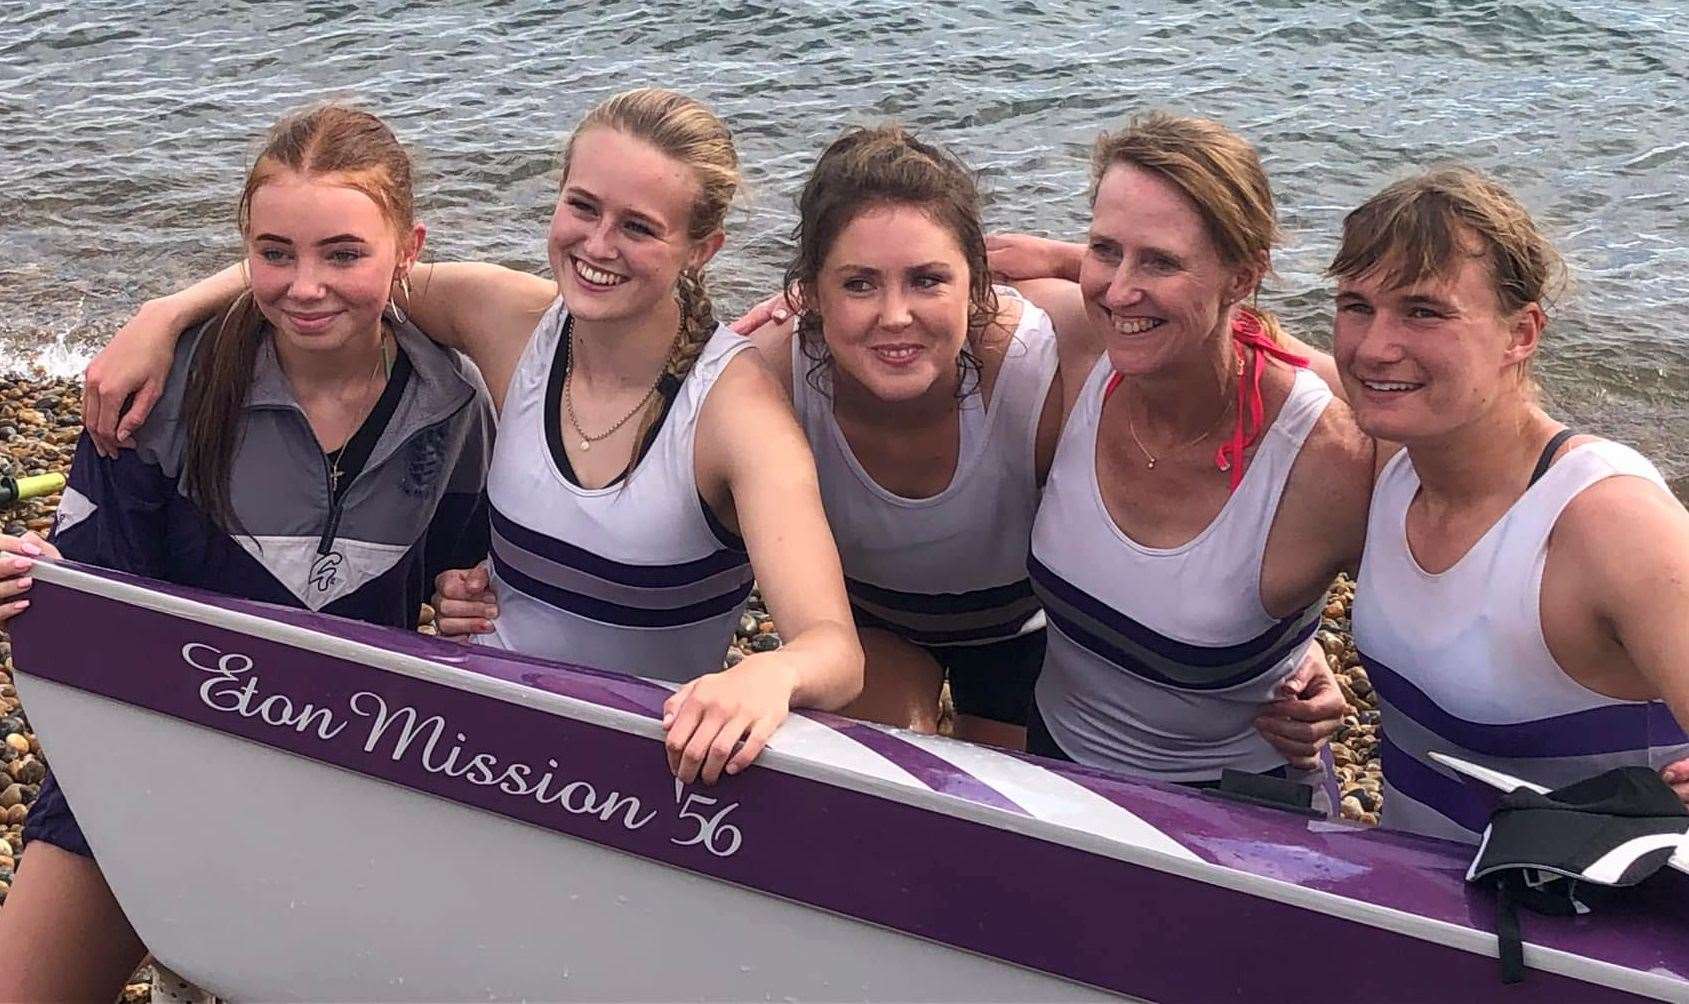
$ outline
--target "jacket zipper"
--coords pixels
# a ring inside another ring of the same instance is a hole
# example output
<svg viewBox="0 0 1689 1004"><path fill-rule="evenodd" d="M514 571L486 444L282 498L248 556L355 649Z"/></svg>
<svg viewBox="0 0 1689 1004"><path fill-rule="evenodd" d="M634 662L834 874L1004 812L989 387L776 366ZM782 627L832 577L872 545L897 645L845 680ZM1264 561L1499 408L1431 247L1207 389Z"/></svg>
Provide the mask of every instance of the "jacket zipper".
<svg viewBox="0 0 1689 1004"><path fill-rule="evenodd" d="M339 499L335 498L333 480L326 454L323 454L325 484L330 502L330 509L320 536L317 552L319 556L326 556L332 552L343 510L343 500L349 495L351 487L367 468L361 469L352 475ZM474 403L476 397L472 394L466 402L437 421L416 429L403 440L381 464L385 465L400 454L417 437L441 425L449 423L466 408ZM298 413L304 419L303 411Z"/></svg>
<svg viewBox="0 0 1689 1004"><path fill-rule="evenodd" d="M337 498L332 470L325 452L322 458L326 486L330 506L328 515L320 537L317 552L320 557L331 554L341 517L343 493ZM357 479L355 474L348 482L348 492L351 486L351 481Z"/></svg>

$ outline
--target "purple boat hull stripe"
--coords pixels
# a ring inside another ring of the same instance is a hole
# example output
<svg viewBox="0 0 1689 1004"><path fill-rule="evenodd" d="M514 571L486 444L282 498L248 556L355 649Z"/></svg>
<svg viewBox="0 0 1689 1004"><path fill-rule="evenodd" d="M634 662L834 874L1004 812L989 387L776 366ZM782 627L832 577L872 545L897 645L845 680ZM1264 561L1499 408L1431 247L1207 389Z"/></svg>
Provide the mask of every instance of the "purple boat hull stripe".
<svg viewBox="0 0 1689 1004"><path fill-rule="evenodd" d="M839 732L878 753L932 789L1024 815L1025 810L1006 797L977 778L933 754L869 725L841 718L829 723Z"/></svg>
<svg viewBox="0 0 1689 1004"><path fill-rule="evenodd" d="M655 720L669 692L653 684L319 616L224 599L68 564L38 572L31 612L15 622L16 660L21 677L39 676L263 745L665 864L1093 986L1160 1001L1323 999L1336 984L1356 1000L1509 999L1479 933L1490 931L1494 899L1460 882L1466 852L1445 842L1368 832L1224 802L1171 786L1143 785L1027 758L1179 840L1203 860L1181 861L1096 836L1075 820L1040 821L996 789L984 767L969 773L886 733L824 715L812 716L878 751L940 793L831 782L790 757L708 787L683 787L668 773ZM1689 994L1689 982L1658 982L1689 971L1689 888L1674 882L1640 886L1636 896L1591 918L1529 918L1525 926L1533 968L1525 983L1533 1004L1634 999L1604 981L1635 976ZM171 615L100 594L75 572L217 607ZM274 637L278 629L227 617L220 610L313 629L309 650ZM429 661L374 666L350 642ZM716 827L698 824L693 796L706 798ZM1600 975L1601 984L1567 975L1567 970Z"/></svg>

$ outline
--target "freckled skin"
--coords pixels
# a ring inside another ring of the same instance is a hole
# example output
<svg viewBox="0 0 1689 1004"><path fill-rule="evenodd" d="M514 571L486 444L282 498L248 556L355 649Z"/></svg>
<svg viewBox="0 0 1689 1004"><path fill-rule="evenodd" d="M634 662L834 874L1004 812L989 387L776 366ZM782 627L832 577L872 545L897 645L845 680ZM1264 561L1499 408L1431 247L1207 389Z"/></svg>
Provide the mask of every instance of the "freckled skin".
<svg viewBox="0 0 1689 1004"><path fill-rule="evenodd" d="M255 302L274 329L281 352L333 354L357 349L374 338L396 274L416 252L403 246L382 210L370 197L333 175L310 177L288 171L257 188L251 200L247 264ZM410 244L420 244L420 235L405 235Z"/></svg>
<svg viewBox="0 0 1689 1004"><path fill-rule="evenodd" d="M559 289L574 316L581 321L621 321L646 316L665 298L672 298L678 274L693 261L697 250L686 232L699 185L690 168L642 140L611 129L593 129L575 138L570 168L552 218L548 239L548 254ZM624 279L606 288L583 280L574 268L575 259Z"/></svg>
<svg viewBox="0 0 1689 1004"><path fill-rule="evenodd" d="M1227 307L1252 287L1250 271L1223 264L1198 208L1171 182L1152 172L1124 163L1111 167L1099 183L1087 247L1080 264L1079 287L1091 325L1103 336L1104 347L1116 372L1139 376L1165 371L1171 361L1213 351L1210 343L1224 334ZM1160 323L1140 333L1122 332L1119 328L1147 321Z"/></svg>
<svg viewBox="0 0 1689 1004"><path fill-rule="evenodd" d="M1339 281L1333 333L1333 350L1349 401L1363 430L1378 439L1395 442L1439 439L1478 420L1512 393L1520 357L1509 318L1502 313L1485 260L1466 257L1450 275L1410 287L1392 288L1376 273ZM1378 389L1378 383L1412 385L1406 390Z"/></svg>

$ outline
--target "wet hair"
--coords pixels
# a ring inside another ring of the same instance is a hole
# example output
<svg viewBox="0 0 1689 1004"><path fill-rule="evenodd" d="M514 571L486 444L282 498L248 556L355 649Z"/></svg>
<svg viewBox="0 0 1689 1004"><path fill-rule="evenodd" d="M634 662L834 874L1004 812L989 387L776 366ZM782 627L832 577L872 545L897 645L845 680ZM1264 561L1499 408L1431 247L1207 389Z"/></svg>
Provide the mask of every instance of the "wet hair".
<svg viewBox="0 0 1689 1004"><path fill-rule="evenodd" d="M1246 140L1217 121L1156 111L1132 118L1123 130L1101 133L1093 146L1090 197L1093 206L1102 180L1111 167L1122 163L1154 173L1177 187L1197 208L1222 262L1232 267L1260 264L1270 271L1271 250L1282 238L1271 188L1256 149ZM1252 303L1239 308L1255 316L1272 341L1283 344L1283 327L1273 314Z"/></svg>
<svg viewBox="0 0 1689 1004"><path fill-rule="evenodd" d="M1465 258L1485 259L1501 312L1510 314L1534 302L1546 309L1566 289L1567 277L1563 259L1520 201L1501 184L1473 167L1456 165L1429 171L1395 182L1345 216L1341 244L1326 275L1347 280L1377 273L1390 287L1399 288L1450 276Z"/></svg>
<svg viewBox="0 0 1689 1004"><path fill-rule="evenodd" d="M408 233L414 222L412 161L390 128L377 116L342 104L326 103L288 114L273 126L248 174L237 207L237 223L243 239L250 236L251 204L258 189L289 171L315 178L329 177L370 197L397 235ZM229 485L234 458L243 429L241 414L249 392L266 323L248 286L223 314L212 332L196 347L181 418L192 433L186 444L182 467L185 493L221 528L232 531L240 526L231 502Z"/></svg>
<svg viewBox="0 0 1689 1004"><path fill-rule="evenodd" d="M676 92L657 88L643 88L617 93L591 109L568 140L563 155L563 175L566 180L577 140L593 129L611 129L644 142L690 169L699 186L689 212L687 236L698 241L721 229L742 178L731 132L722 120L701 102ZM681 332L663 370L677 380L684 380L718 325L702 270L683 269L676 288L682 316ZM649 416L635 442L643 442L656 415Z"/></svg>
<svg viewBox="0 0 1689 1004"><path fill-rule="evenodd" d="M830 361L816 304L821 268L841 233L865 212L888 207L913 207L954 236L968 266L968 335L957 361L961 376L959 394L966 394L981 370L971 348L998 316L999 304L992 284L980 215L979 187L974 175L958 157L943 148L919 139L898 124L850 128L824 151L806 182L798 199L798 221L793 232L795 255L785 274L786 289L799 289L810 310L797 312L796 337L811 366L805 379L821 391L820 376Z"/></svg>

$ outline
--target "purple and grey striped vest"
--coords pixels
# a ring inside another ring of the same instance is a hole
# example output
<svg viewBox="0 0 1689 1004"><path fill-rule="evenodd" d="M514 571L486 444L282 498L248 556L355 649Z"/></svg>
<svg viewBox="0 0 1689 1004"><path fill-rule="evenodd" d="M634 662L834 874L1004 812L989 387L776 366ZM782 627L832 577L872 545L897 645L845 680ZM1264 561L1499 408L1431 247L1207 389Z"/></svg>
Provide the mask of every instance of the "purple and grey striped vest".
<svg viewBox="0 0 1689 1004"><path fill-rule="evenodd" d="M951 484L928 498L904 498L878 484L857 458L833 414L831 394L810 384L811 361L794 337L792 348L793 404L814 453L824 506L838 545L854 616L860 626L884 629L917 644L931 646L978 645L1007 639L1042 628L1044 621L1027 575L1026 560L1038 495L1034 457L1039 418L1057 366L1056 337L1047 313L1023 300L1021 316L986 405L980 393L967 393L959 403L960 448ZM826 368L816 374L822 389L831 386ZM999 296L1020 298L1011 287L999 287Z"/></svg>
<svg viewBox="0 0 1689 1004"><path fill-rule="evenodd" d="M1589 690L1563 673L1546 646L1540 619L1540 591L1549 535L1565 506L1584 489L1610 476L1639 476L1667 489L1656 469L1634 449L1601 440L1568 450L1448 571L1425 573L1407 548L1406 511L1421 483L1405 450L1388 462L1375 487L1353 615L1354 641L1381 701L1383 714L1384 826L1475 844L1487 821L1491 802L1429 757L1432 752L1446 753L1553 789L1624 764L1660 767L1689 754L1689 739L1663 703L1622 701Z"/></svg>
<svg viewBox="0 0 1689 1004"><path fill-rule="evenodd" d="M511 651L680 683L718 669L750 593L753 575L743 543L713 519L700 498L695 478L693 444L699 413L716 378L749 341L720 325L687 375L650 448L626 480L596 489L582 488L564 475L548 441L548 427L554 426L561 367L557 361L565 310L560 299L542 318L523 355L507 391L488 479L492 529L492 581L500 612L491 642Z"/></svg>
<svg viewBox="0 0 1689 1004"><path fill-rule="evenodd" d="M1043 672L1036 689L1037 707L1056 743L1071 759L1138 777L1181 782L1217 780L1225 767L1263 773L1286 764L1255 728L1254 719L1297 665L1319 625L1319 605L1278 620L1260 602L1260 580L1267 538L1294 462L1333 395L1319 377L1303 369L1273 424L1264 431L1245 479L1206 529L1178 548L1150 548L1123 534L1106 509L1096 474L1096 445L1109 361L1104 356L1092 371L1063 432L1034 526L1030 575L1051 627Z"/></svg>

